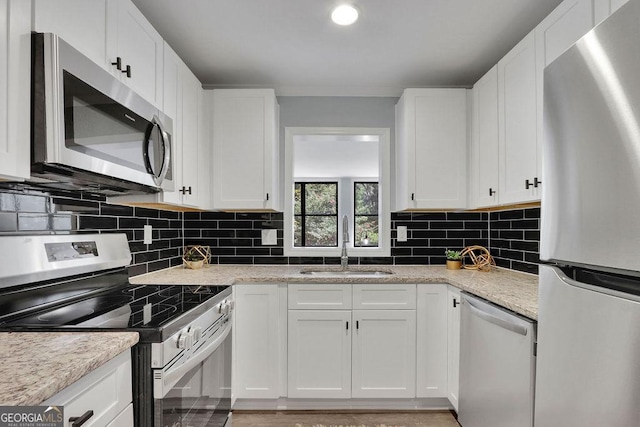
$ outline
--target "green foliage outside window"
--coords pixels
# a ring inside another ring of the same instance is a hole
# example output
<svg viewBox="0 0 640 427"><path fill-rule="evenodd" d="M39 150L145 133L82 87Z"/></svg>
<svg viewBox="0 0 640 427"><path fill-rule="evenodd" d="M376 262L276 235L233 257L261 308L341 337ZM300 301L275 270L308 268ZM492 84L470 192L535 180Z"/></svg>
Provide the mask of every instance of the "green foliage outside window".
<svg viewBox="0 0 640 427"><path fill-rule="evenodd" d="M338 206L337 202L338 192L338 184L334 182L296 182L294 190L294 247L334 247L338 245Z"/></svg>
<svg viewBox="0 0 640 427"><path fill-rule="evenodd" d="M378 221L379 217L379 196L378 189L379 187L377 182L354 182L354 201L355 233L354 246L378 246L379 225Z"/></svg>

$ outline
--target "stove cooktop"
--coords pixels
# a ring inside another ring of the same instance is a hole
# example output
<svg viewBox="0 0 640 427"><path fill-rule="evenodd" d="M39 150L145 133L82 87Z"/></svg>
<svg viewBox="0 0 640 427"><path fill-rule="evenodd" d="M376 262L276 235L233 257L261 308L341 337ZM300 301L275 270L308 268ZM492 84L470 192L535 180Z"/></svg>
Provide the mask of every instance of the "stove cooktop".
<svg viewBox="0 0 640 427"><path fill-rule="evenodd" d="M0 297L0 330L123 330L139 332L141 341L156 342L184 325L173 325L172 331L164 331L165 327L186 314L187 321L195 316L198 308L204 309L208 308L206 303L229 288L225 286L136 285L129 285L127 279L121 275L114 275L71 282L65 285L45 286L33 289L10 292Z"/></svg>

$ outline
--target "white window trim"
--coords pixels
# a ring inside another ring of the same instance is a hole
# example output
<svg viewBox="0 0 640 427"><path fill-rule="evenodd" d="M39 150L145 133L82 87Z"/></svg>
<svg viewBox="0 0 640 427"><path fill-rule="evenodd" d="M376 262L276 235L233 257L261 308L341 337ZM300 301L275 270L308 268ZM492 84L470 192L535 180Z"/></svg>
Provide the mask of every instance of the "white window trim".
<svg viewBox="0 0 640 427"><path fill-rule="evenodd" d="M353 212L353 200L346 206L339 201L338 236L338 247L327 248L293 247L293 218L294 196L293 161L293 142L294 136L301 135L377 135L379 139L379 181L380 203L379 230L379 247L353 247L353 243L348 244L348 256L353 257L390 257L390 229L391 225L390 216L390 198L391 186L390 163L390 128L363 128L341 127L337 128L317 127L285 127L285 135L284 218L284 256L310 256L339 257L341 253L342 241L342 223L341 219L345 208ZM353 240L353 219L349 223L351 240Z"/></svg>

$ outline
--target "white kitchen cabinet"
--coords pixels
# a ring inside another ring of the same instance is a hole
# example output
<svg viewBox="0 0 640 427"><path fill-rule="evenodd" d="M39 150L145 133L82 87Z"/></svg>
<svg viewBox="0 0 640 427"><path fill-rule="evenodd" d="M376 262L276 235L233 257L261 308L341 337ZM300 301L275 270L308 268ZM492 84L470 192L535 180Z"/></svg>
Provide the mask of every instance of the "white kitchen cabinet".
<svg viewBox="0 0 640 427"><path fill-rule="evenodd" d="M540 85L543 80L543 74L544 68L548 65L585 34L593 27L594 14L592 0L565 0L559 5L535 28L536 48L536 59L538 66L538 81Z"/></svg>
<svg viewBox="0 0 640 427"><path fill-rule="evenodd" d="M158 107L162 107L163 67L163 56L164 42L160 35L130 0L107 0L107 62L112 65L111 71L141 96ZM120 57L120 66L116 63Z"/></svg>
<svg viewBox="0 0 640 427"><path fill-rule="evenodd" d="M219 210L245 210L276 211L281 210L279 192L279 163L278 148L279 114L274 89L215 89L213 93L212 121L213 149L213 208Z"/></svg>
<svg viewBox="0 0 640 427"><path fill-rule="evenodd" d="M416 284L354 284L352 288L353 298L353 309L368 310L416 310Z"/></svg>
<svg viewBox="0 0 640 427"><path fill-rule="evenodd" d="M288 287L288 308L291 310L299 310L303 309L312 310L352 310L352 290L350 285L338 284L319 284L315 285L301 284L290 284Z"/></svg>
<svg viewBox="0 0 640 427"><path fill-rule="evenodd" d="M417 288L417 307L416 311L417 323L417 342L416 393L417 397L431 398L436 397L447 397L448 389L448 373L447 366L448 360L447 315L448 286L443 284L420 284Z"/></svg>
<svg viewBox="0 0 640 427"><path fill-rule="evenodd" d="M458 411L459 381L460 341L460 305L461 301L459 289L452 286L448 286L447 311L447 340L448 356L447 361L448 391L448 398L454 409Z"/></svg>
<svg viewBox="0 0 640 427"><path fill-rule="evenodd" d="M288 355L288 398L351 398L352 333L351 310L289 310L288 319L289 330Z"/></svg>
<svg viewBox="0 0 640 427"><path fill-rule="evenodd" d="M50 32L56 34L104 69L111 70L111 64L107 62L107 0L94 0L90 1L82 0L34 0L34 30L38 32Z"/></svg>
<svg viewBox="0 0 640 427"><path fill-rule="evenodd" d="M355 327L353 334L352 388L351 397L356 398L415 398L416 348L416 310L353 310L353 320Z"/></svg>
<svg viewBox="0 0 640 427"><path fill-rule="evenodd" d="M247 398L262 399L277 398L283 395L281 386L282 360L286 360L286 355L282 351L282 345L286 340L286 321L283 321L282 312L286 313L286 301L284 307L281 300L282 286L277 284L238 284L233 287L235 306L233 313L233 369L232 373L234 398Z"/></svg>
<svg viewBox="0 0 640 427"><path fill-rule="evenodd" d="M416 330L415 285L391 284L291 284L289 288L288 317L289 330L288 343L288 398L415 398Z"/></svg>
<svg viewBox="0 0 640 427"><path fill-rule="evenodd" d="M594 22L596 26L597 25L609 16L623 5L629 1L627 0L594 0L594 12L595 18Z"/></svg>
<svg viewBox="0 0 640 427"><path fill-rule="evenodd" d="M4 64L0 71L0 180L22 180L28 178L30 174L30 83L31 51L31 3L23 0L1 0L0 5L0 63Z"/></svg>
<svg viewBox="0 0 640 427"><path fill-rule="evenodd" d="M173 126L171 130L172 140L171 152L173 161L171 175L174 185L174 191L165 191L153 194L117 196L108 198L111 203L129 204L176 210L187 208L205 209L209 207L210 168L207 162L208 154L209 133L204 118L204 91L200 82L169 45L165 44L164 55L164 65L163 112L172 119Z"/></svg>
<svg viewBox="0 0 640 427"><path fill-rule="evenodd" d="M205 204L201 202L201 193L207 193L209 180L200 181L200 158L205 139L201 138L200 124L203 120L203 91L201 83L183 62L174 53L173 60L178 62L179 76L177 114L174 119L176 122L173 147L175 146L174 169L175 192L181 206L204 207ZM172 72L172 66L167 71Z"/></svg>
<svg viewBox="0 0 640 427"><path fill-rule="evenodd" d="M466 89L406 89L396 106L396 210L427 209L454 209L467 207L466 183L467 179L467 149Z"/></svg>
<svg viewBox="0 0 640 427"><path fill-rule="evenodd" d="M497 65L490 70L474 85L472 95L473 101L470 172L469 183L470 208L478 208L498 205L500 200L499 177L499 161L498 86L498 74Z"/></svg>
<svg viewBox="0 0 640 427"><path fill-rule="evenodd" d="M33 18L35 31L54 33L127 85L134 89L138 94L156 106L162 109L163 69L163 39L137 8L130 0L35 0Z"/></svg>
<svg viewBox="0 0 640 427"><path fill-rule="evenodd" d="M537 183L542 179L539 171L541 147L537 130L537 94L535 35L533 30L498 62L499 138L499 167L500 183L499 187L501 204L512 204L536 201L540 200L540 187Z"/></svg>
<svg viewBox="0 0 640 427"><path fill-rule="evenodd" d="M64 406L65 426L71 426L70 417L79 417L92 410L94 414L82 425L86 427L114 426L123 427L133 426L132 395L132 364L130 351L125 351L40 404L44 406Z"/></svg>

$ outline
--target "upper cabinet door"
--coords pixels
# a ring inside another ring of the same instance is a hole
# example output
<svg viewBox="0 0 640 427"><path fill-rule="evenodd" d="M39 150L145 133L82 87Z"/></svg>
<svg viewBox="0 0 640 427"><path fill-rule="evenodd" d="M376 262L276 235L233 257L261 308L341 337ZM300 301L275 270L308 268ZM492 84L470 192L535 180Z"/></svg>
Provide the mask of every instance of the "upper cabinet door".
<svg viewBox="0 0 640 427"><path fill-rule="evenodd" d="M500 165L500 204L508 204L534 201L540 199L538 188L534 188L534 181L536 177L540 179L538 172L538 159L540 155L537 131L536 57L534 32L532 31L498 62L499 129Z"/></svg>
<svg viewBox="0 0 640 427"><path fill-rule="evenodd" d="M106 43L106 7L106 0L58 0L54 1L48 0L34 0L34 29L38 32L50 32L56 34L103 68L110 70L111 66L107 61Z"/></svg>
<svg viewBox="0 0 640 427"><path fill-rule="evenodd" d="M28 178L30 174L30 85L31 19L31 2L23 0L0 0L0 61L3 65L0 69L0 179L21 180Z"/></svg>
<svg viewBox="0 0 640 427"><path fill-rule="evenodd" d="M223 210L280 210L278 192L278 158L278 107L274 90L270 89L215 89L213 93L212 129L213 135L213 208Z"/></svg>
<svg viewBox="0 0 640 427"><path fill-rule="evenodd" d="M493 206L499 204L499 170L498 93L498 78L497 65L490 70L473 86L473 111L471 149L471 172L469 181L471 208Z"/></svg>
<svg viewBox="0 0 640 427"><path fill-rule="evenodd" d="M594 0L595 25L600 23L623 5L629 1L627 0Z"/></svg>
<svg viewBox="0 0 640 427"><path fill-rule="evenodd" d="M467 135L466 104L466 89L406 89L396 106L397 118L396 162L397 188L396 210L423 209L443 209L466 208L467 203L466 184L466 174L467 164L466 157Z"/></svg>
<svg viewBox="0 0 640 427"><path fill-rule="evenodd" d="M163 39L159 34L130 0L108 0L107 7L107 55L109 64L114 63L120 58L120 71L117 65L112 65L112 72L121 76L122 81L132 88L140 95L156 106L162 107L163 65Z"/></svg>

